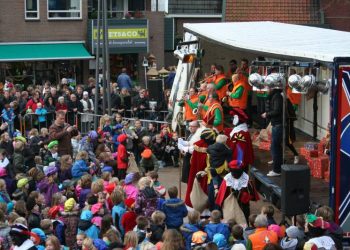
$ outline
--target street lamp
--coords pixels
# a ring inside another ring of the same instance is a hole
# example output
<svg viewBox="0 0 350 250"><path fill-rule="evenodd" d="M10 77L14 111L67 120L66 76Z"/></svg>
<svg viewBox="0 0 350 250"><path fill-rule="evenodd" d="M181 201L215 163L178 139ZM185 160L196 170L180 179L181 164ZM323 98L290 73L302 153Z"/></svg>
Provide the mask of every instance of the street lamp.
<svg viewBox="0 0 350 250"><path fill-rule="evenodd" d="M144 57L142 65L144 67L145 81L145 85L146 89L148 88L147 79L147 74L148 60L147 61L146 57Z"/></svg>
<svg viewBox="0 0 350 250"><path fill-rule="evenodd" d="M163 67L162 66L161 70L158 71L160 78L161 76L162 82L162 86L164 92L165 86L164 79L169 75L169 71L167 70Z"/></svg>

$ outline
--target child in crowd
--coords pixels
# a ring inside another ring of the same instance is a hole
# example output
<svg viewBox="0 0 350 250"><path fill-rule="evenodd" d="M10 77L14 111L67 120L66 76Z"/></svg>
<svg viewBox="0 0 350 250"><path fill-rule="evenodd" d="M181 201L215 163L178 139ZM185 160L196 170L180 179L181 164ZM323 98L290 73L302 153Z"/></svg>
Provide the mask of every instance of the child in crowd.
<svg viewBox="0 0 350 250"><path fill-rule="evenodd" d="M91 221L93 217L92 212L88 210L83 210L80 216L80 219L78 225L78 233L85 233L87 237L88 237L94 240L99 238L100 229L95 225L91 223L93 222Z"/></svg>
<svg viewBox="0 0 350 250"><path fill-rule="evenodd" d="M230 231L227 224L221 223L221 212L218 210L213 210L211 213L210 219L210 223L205 226L204 231L207 233L208 237L208 241L212 241L215 234L218 233L223 234L227 240L228 240L230 233Z"/></svg>
<svg viewBox="0 0 350 250"><path fill-rule="evenodd" d="M114 205L112 209L112 217L114 226L115 226L122 235L124 234L124 230L122 226L121 221L123 215L126 211L124 203L124 198L125 200L124 194L122 190L117 189L112 192L111 197L112 202Z"/></svg>
<svg viewBox="0 0 350 250"><path fill-rule="evenodd" d="M71 248L74 250L82 250L83 242L86 238L87 237L85 233L78 233L76 236L76 240L74 246Z"/></svg>
<svg viewBox="0 0 350 250"><path fill-rule="evenodd" d="M13 104L12 102L10 103L8 105L8 103L4 105L4 107L2 111L2 121L5 123L7 123L8 132L10 136L13 134L14 130L14 120L16 116L13 109Z"/></svg>
<svg viewBox="0 0 350 250"><path fill-rule="evenodd" d="M126 170L128 166L128 157L129 155L126 149L127 134L121 134L118 138L119 145L118 148L117 153L118 151L117 158L118 176L119 180L124 179L125 179L126 174Z"/></svg>
<svg viewBox="0 0 350 250"><path fill-rule="evenodd" d="M38 121L39 129L42 128L46 127L47 125L46 120L47 122L46 114L47 116L47 111L39 101L37 104L37 109L36 107L35 113L38 117Z"/></svg>
<svg viewBox="0 0 350 250"><path fill-rule="evenodd" d="M154 154L159 162L159 164L161 167L165 166L164 157L165 147L165 143L164 143L162 138L160 134L156 134L155 137L155 142L153 143L154 153Z"/></svg>
<svg viewBox="0 0 350 250"><path fill-rule="evenodd" d="M231 230L232 242L230 242L230 245L239 244L247 245L246 244L246 240L244 238L243 233L244 231L242 226L237 224L233 226Z"/></svg>
<svg viewBox="0 0 350 250"><path fill-rule="evenodd" d="M158 160L150 149L146 149L142 152L141 157L140 166L140 170L142 174L147 174L147 172L151 171L155 171L157 172L159 168Z"/></svg>
<svg viewBox="0 0 350 250"><path fill-rule="evenodd" d="M166 216L166 220L165 222L168 229L176 229L178 230L183 223L183 218L187 216L187 210L186 206L182 200L178 198L178 191L177 187L173 186L168 189L168 191L169 199L165 200L165 201L162 206L162 210L165 214Z"/></svg>
<svg viewBox="0 0 350 250"><path fill-rule="evenodd" d="M28 144L34 154L37 155L39 154L41 146L41 141L39 135L38 129L34 128L30 130L28 135L29 137Z"/></svg>
<svg viewBox="0 0 350 250"><path fill-rule="evenodd" d="M141 178L139 173L129 173L126 177L124 181L124 187L123 187L126 197L127 198L131 198L135 200L138 192L137 183L139 180Z"/></svg>
<svg viewBox="0 0 350 250"><path fill-rule="evenodd" d="M60 183L62 183L66 180L68 180L72 179L72 175L71 170L73 162L72 157L69 155L62 155L60 159L60 162L58 171L58 175Z"/></svg>
<svg viewBox="0 0 350 250"><path fill-rule="evenodd" d="M48 151L44 157L43 162L43 163L45 166L49 166L50 163L53 162L55 163L59 158L58 151L58 141L56 140L52 140L48 145Z"/></svg>
<svg viewBox="0 0 350 250"><path fill-rule="evenodd" d="M165 230L165 223L166 215L162 212L157 210L152 214L151 219L150 229L152 233L150 239L151 243L155 244L161 241L162 241L162 237Z"/></svg>
<svg viewBox="0 0 350 250"><path fill-rule="evenodd" d="M183 224L180 228L180 230L185 240L185 245L186 249L191 249L192 235L196 232L201 230L202 229L199 223L200 223L200 214L198 211L194 210L193 210L189 212L188 213L188 223Z"/></svg>
<svg viewBox="0 0 350 250"><path fill-rule="evenodd" d="M146 218L151 218L152 213L157 209L159 197L151 185L151 180L147 177L143 177L138 181L139 191L136 197L135 206L135 211L138 215L142 215L148 217Z"/></svg>
<svg viewBox="0 0 350 250"><path fill-rule="evenodd" d="M255 228L254 223L257 216L257 214L250 214L248 220L248 225L244 230L244 239L247 240L249 236L250 235L255 232Z"/></svg>
<svg viewBox="0 0 350 250"><path fill-rule="evenodd" d="M56 193L58 192L58 186L55 181L56 181L57 175L57 168L54 166L48 166L44 171L46 178L39 183L38 183L37 187L40 192L44 194L45 200L45 202L47 206L51 206L52 196Z"/></svg>
<svg viewBox="0 0 350 250"><path fill-rule="evenodd" d="M274 216L274 207L270 205L266 205L261 208L261 214L267 215L266 216L268 221L268 225L277 224L273 216Z"/></svg>
<svg viewBox="0 0 350 250"><path fill-rule="evenodd" d="M180 152L178 148L178 135L175 131L174 133L173 131L171 140L170 140L168 145L166 147L166 152L167 150L169 154L172 159L174 168L175 167L179 167L179 154Z"/></svg>
<svg viewBox="0 0 350 250"><path fill-rule="evenodd" d="M82 134L78 133L79 134L71 138L71 142L73 151L73 158L75 159L79 151L80 143L81 139L81 135Z"/></svg>
<svg viewBox="0 0 350 250"><path fill-rule="evenodd" d="M131 198L128 198L124 200L126 211L122 216L121 221L121 225L124 230L125 234L126 233L133 230L133 229L136 225L136 221L137 215L134 210L135 199Z"/></svg>
<svg viewBox="0 0 350 250"><path fill-rule="evenodd" d="M9 158L10 159L12 159L12 156L14 151L14 147L11 139L9 135L9 133L5 132L0 136L0 148L5 150L6 151Z"/></svg>
<svg viewBox="0 0 350 250"><path fill-rule="evenodd" d="M83 151L81 151L77 154L76 159L76 161L75 161L71 170L72 178L77 179L81 178L84 174L89 173L90 169L90 167L94 166L93 162L88 165L88 156L87 152Z"/></svg>

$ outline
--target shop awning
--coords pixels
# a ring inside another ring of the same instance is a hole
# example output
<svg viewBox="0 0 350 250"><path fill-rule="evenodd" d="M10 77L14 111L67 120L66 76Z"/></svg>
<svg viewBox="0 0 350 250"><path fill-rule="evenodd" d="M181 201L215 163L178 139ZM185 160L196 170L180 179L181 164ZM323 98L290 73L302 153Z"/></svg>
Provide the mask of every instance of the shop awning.
<svg viewBox="0 0 350 250"><path fill-rule="evenodd" d="M93 59L94 57L87 51L82 42L41 42L37 43L0 43L0 62L30 61L67 60L76 60Z"/></svg>
<svg viewBox="0 0 350 250"><path fill-rule="evenodd" d="M335 57L350 57L350 32L346 32L328 29L274 22L224 22L222 23L185 23L183 28L187 31L204 39L232 48L276 56L285 56L297 58L312 59L327 62L332 62Z"/></svg>

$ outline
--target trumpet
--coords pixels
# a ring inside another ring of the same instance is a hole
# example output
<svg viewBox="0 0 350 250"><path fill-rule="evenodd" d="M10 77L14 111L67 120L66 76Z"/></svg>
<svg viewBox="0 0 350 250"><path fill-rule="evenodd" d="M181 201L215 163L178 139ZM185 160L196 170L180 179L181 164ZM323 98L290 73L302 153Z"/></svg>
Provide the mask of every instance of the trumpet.
<svg viewBox="0 0 350 250"><path fill-rule="evenodd" d="M228 97L226 96L224 97L223 97L221 101L222 103L226 103L228 99Z"/></svg>

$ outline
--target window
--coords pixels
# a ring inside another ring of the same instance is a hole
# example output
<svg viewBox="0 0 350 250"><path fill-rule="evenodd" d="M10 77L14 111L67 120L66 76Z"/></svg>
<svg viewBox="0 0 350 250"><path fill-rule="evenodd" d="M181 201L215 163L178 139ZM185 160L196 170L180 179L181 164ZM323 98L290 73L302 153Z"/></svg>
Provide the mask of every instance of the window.
<svg viewBox="0 0 350 250"><path fill-rule="evenodd" d="M48 0L48 19L81 19L82 17L82 0Z"/></svg>
<svg viewBox="0 0 350 250"><path fill-rule="evenodd" d="M39 0L25 0L25 19L39 19Z"/></svg>

